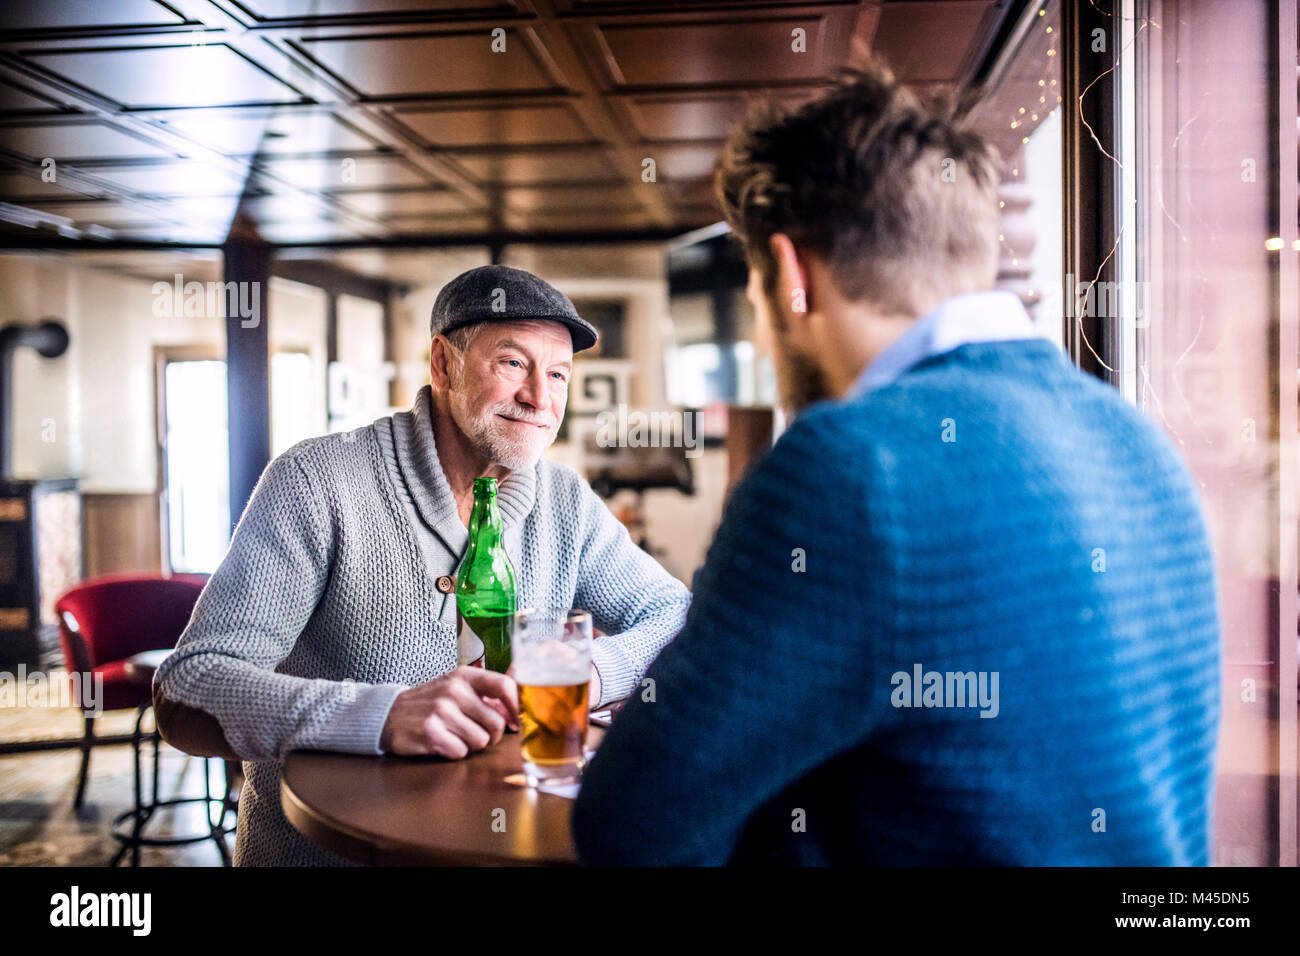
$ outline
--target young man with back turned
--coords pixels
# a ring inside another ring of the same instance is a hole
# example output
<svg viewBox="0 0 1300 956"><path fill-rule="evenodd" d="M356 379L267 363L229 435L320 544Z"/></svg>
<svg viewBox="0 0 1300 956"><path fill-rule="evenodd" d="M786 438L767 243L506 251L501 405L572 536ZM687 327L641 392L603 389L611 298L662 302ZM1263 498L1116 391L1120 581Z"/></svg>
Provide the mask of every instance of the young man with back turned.
<svg viewBox="0 0 1300 956"><path fill-rule="evenodd" d="M1208 863L1219 690L1219 615L1211 549L1194 482L1170 442L1112 388L1076 369L1033 325L1016 296L993 289L999 250L998 162L991 148L941 103L923 102L872 66L794 111L752 118L731 136L715 170L719 199L751 265L748 294L772 348L783 402L797 417L769 454L734 491L698 582L685 627L646 673L655 693L633 694L588 768L572 821L580 855L591 863L694 864L763 861L802 863L1195 865Z"/></svg>

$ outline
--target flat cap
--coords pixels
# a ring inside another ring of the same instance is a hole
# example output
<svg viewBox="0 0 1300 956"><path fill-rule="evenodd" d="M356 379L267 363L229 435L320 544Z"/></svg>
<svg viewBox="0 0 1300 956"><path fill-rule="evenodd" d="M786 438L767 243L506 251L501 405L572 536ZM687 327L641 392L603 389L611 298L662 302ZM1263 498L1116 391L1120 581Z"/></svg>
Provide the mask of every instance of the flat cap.
<svg viewBox="0 0 1300 956"><path fill-rule="evenodd" d="M501 265L488 265L469 270L454 278L441 289L433 306L430 329L431 335L444 334L465 325L482 321L513 321L525 319L547 319L557 321L569 327L574 353L589 348L597 342L597 329L579 316L571 301L554 287L527 271Z"/></svg>

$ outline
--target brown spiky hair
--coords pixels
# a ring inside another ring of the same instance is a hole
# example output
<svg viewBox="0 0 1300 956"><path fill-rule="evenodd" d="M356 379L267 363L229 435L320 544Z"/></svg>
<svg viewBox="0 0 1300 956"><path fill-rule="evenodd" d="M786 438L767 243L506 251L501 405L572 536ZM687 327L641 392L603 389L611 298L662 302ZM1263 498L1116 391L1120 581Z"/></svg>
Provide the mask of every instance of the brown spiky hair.
<svg viewBox="0 0 1300 956"><path fill-rule="evenodd" d="M839 292L851 301L869 303L887 314L920 315L950 295L990 288L996 278L999 243L998 187L1001 162L994 147L962 118L968 103L948 92L921 97L898 82L883 64L872 62L860 67L842 69L833 88L794 109L759 100L729 137L714 167L714 187L721 207L751 266L759 271L769 298L775 294L776 268L769 241L773 233L786 233L797 247L824 260Z"/></svg>

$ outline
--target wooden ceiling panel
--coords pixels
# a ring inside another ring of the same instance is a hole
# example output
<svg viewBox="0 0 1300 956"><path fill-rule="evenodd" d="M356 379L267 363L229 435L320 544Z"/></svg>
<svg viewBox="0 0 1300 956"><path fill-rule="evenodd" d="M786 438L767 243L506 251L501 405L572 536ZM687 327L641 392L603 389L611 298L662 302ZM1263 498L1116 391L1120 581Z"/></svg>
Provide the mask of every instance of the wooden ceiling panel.
<svg viewBox="0 0 1300 956"><path fill-rule="evenodd" d="M658 178L673 180L691 180L711 176L718 149L715 145L687 146L655 144L646 144L645 154L655 160Z"/></svg>
<svg viewBox="0 0 1300 956"><path fill-rule="evenodd" d="M260 111L186 110L176 117L166 116L161 120L166 126L229 155L244 156L271 154L291 154L372 151L378 146L375 142L329 112L281 109Z"/></svg>
<svg viewBox="0 0 1300 956"><path fill-rule="evenodd" d="M462 235L488 232L493 228L489 217L482 215L448 216L430 216L396 217L385 221L385 226L395 235Z"/></svg>
<svg viewBox="0 0 1300 956"><path fill-rule="evenodd" d="M379 217L408 216L438 213L455 213L467 211L467 201L458 193L448 190L399 190L364 192L349 192L338 197L343 206L364 215Z"/></svg>
<svg viewBox="0 0 1300 956"><path fill-rule="evenodd" d="M816 90L811 88L805 93L757 91L745 93L709 95L681 94L667 96L631 95L612 97L629 115L636 131L642 139L663 141L696 139L722 141L734 123L743 117L751 102L760 98L773 100L779 105L793 107L814 94Z"/></svg>
<svg viewBox="0 0 1300 956"><path fill-rule="evenodd" d="M47 100L12 84L0 83L0 113L39 111L48 111L58 109L57 103L52 100Z"/></svg>
<svg viewBox="0 0 1300 956"><path fill-rule="evenodd" d="M576 149L563 148L523 152L506 152L502 151L482 152L458 151L450 155L456 163L482 182L494 185L530 185L583 182L590 183L611 183L620 181L621 177L601 150L592 148Z"/></svg>
<svg viewBox="0 0 1300 956"><path fill-rule="evenodd" d="M279 222L262 223L259 227L259 232L266 241L274 243L326 242L359 238L362 232L341 221L322 219L311 221Z"/></svg>
<svg viewBox="0 0 1300 956"><path fill-rule="evenodd" d="M178 162L132 166L94 167L88 166L78 167L83 171L138 196L237 196L244 190L244 178L228 170L196 162Z"/></svg>
<svg viewBox="0 0 1300 956"><path fill-rule="evenodd" d="M678 208L709 206L717 209L714 193L711 175L691 180L677 181L667 181L661 184L664 193L668 201Z"/></svg>
<svg viewBox="0 0 1300 956"><path fill-rule="evenodd" d="M559 12L570 14L607 15L611 13L642 13L638 8L656 6L663 12L675 13L706 5L692 0L681 0L674 11L671 0L551 0ZM740 7L748 8L765 7L786 7L794 5L790 0L708 0L707 6L711 8ZM853 8L863 5L856 0L819 0L818 7L842 7Z"/></svg>
<svg viewBox="0 0 1300 956"><path fill-rule="evenodd" d="M168 215L182 222L205 224L223 224L228 226L233 219L240 205L240 196L213 196L209 197L187 197L170 200L167 204Z"/></svg>
<svg viewBox="0 0 1300 956"><path fill-rule="evenodd" d="M110 27L128 27L170 26L186 22L182 16L152 0L6 0L0 7L0 30L21 30L80 29Z"/></svg>
<svg viewBox="0 0 1300 956"><path fill-rule="evenodd" d="M487 0L235 0L237 6L259 21L282 19L302 20L372 16L380 14L479 14L485 16L515 13L517 4Z"/></svg>
<svg viewBox="0 0 1300 956"><path fill-rule="evenodd" d="M341 158L277 159L259 162L259 168L265 169L277 177L307 189L328 191L372 188L428 185L428 180L402 158L383 156L359 156Z"/></svg>
<svg viewBox="0 0 1300 956"><path fill-rule="evenodd" d="M797 81L814 82L821 79L829 65L824 56L822 22L815 16L755 18L741 24L729 19L712 22L687 21L667 24L641 23L608 23L598 26L595 38L606 48L614 86L667 88L694 85L726 85L782 83ZM794 31L801 28L806 38L806 53L792 50Z"/></svg>
<svg viewBox="0 0 1300 956"><path fill-rule="evenodd" d="M91 48L65 52L29 54L29 59L54 75L72 81L88 91L109 98L124 107L136 109L152 108L203 107L298 101L301 94L225 44L102 49Z"/></svg>
<svg viewBox="0 0 1300 956"><path fill-rule="evenodd" d="M619 209L640 209L645 192L654 188L653 184L641 184L642 192L638 195L636 188L619 185L597 186L554 186L538 188L518 187L499 190L511 210L522 212L581 209L586 208L611 211Z"/></svg>
<svg viewBox="0 0 1300 956"><path fill-rule="evenodd" d="M58 182L47 182L39 178L39 171L34 175L29 176L16 172L0 172L0 201L12 201L26 199L83 198L88 195L98 195L98 191L92 190L70 188Z"/></svg>
<svg viewBox="0 0 1300 956"><path fill-rule="evenodd" d="M0 127L0 146L35 161L49 157L61 161L176 157L174 151L99 121L85 122L66 122Z"/></svg>
<svg viewBox="0 0 1300 956"><path fill-rule="evenodd" d="M505 52L493 53L492 38L487 29L423 35L389 35L302 40L302 46L326 68L360 94L369 98L550 90L558 86L557 79L546 70L536 52L517 30L507 31Z"/></svg>
<svg viewBox="0 0 1300 956"><path fill-rule="evenodd" d="M875 49L890 65L901 79L908 82L945 82L955 79L974 46L974 41L989 28L996 13L994 0L897 0L883 5L875 39Z"/></svg>
<svg viewBox="0 0 1300 956"><path fill-rule="evenodd" d="M185 244L206 245L223 242L228 235L229 224L217 222L207 223L195 223L191 222L169 223L160 221L155 223L111 227L116 238L135 241L166 242L181 245Z"/></svg>
<svg viewBox="0 0 1300 956"><path fill-rule="evenodd" d="M590 142L592 135L569 104L530 106L496 106L415 111L407 110L398 111L396 116L403 124L425 140L437 146L460 147L522 145L539 145Z"/></svg>
<svg viewBox="0 0 1300 956"><path fill-rule="evenodd" d="M632 117L638 135L645 140L716 139L723 137L732 123L745 112L746 100L741 94L708 97L674 98L628 96L618 99Z"/></svg>
<svg viewBox="0 0 1300 956"><path fill-rule="evenodd" d="M973 60L1015 5L999 0L215 0L0 0L0 201L83 225L106 225L122 237L211 242L223 240L238 208L272 242L408 240L420 234L495 237L504 231L683 232L718 220L710 179L718 148L753 99L771 97L792 106L826 88L836 69L874 50L919 86L969 78ZM34 213L0 207L0 230L31 226ZM41 182L39 160L57 159L58 182ZM641 182L646 157L655 159L655 182ZM505 52L492 49L496 28L505 30Z"/></svg>
<svg viewBox="0 0 1300 956"><path fill-rule="evenodd" d="M645 210L637 208L619 208L602 210L589 209L537 212L518 214L514 217L514 227L519 230L530 231L572 231L579 232L608 230L619 231L648 228L654 226L654 220Z"/></svg>
<svg viewBox="0 0 1300 956"><path fill-rule="evenodd" d="M156 212L141 206L132 206L111 202L79 202L66 203L35 203L27 204L31 208L72 219L81 226L98 225L113 227L133 225L145 225L162 221L169 222L166 217L161 216Z"/></svg>

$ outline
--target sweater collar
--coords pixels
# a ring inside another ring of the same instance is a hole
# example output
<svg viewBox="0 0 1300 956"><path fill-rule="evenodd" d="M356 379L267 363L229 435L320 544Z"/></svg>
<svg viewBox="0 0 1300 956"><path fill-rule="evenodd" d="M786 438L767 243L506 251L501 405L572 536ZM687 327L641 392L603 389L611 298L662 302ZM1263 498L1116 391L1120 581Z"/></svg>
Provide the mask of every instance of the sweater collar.
<svg viewBox="0 0 1300 956"><path fill-rule="evenodd" d="M420 389L410 410L393 415L394 451L401 474L421 518L453 554L462 554L468 542L468 530L460 520L455 501L439 460L434 434L431 386L425 385ZM536 495L537 467L536 463L532 468L511 472L498 486L498 506L507 535L517 538L517 529L532 510Z"/></svg>
<svg viewBox="0 0 1300 956"><path fill-rule="evenodd" d="M1021 340L1036 337L1034 325L1018 296L1004 289L958 295L942 301L935 309L918 319L886 350L868 365L848 392L848 398L893 383L912 367L928 358L944 354L964 345L988 342Z"/></svg>

